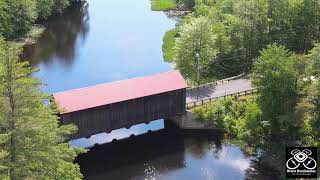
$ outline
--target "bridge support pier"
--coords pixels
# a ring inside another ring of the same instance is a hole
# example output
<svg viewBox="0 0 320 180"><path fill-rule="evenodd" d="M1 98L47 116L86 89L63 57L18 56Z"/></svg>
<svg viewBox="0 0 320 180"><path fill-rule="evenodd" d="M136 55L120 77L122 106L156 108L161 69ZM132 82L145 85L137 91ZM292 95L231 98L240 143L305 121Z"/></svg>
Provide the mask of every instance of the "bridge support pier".
<svg viewBox="0 0 320 180"><path fill-rule="evenodd" d="M196 121L195 116L192 112L188 111L184 111L186 112L181 115L178 115L167 120L165 121L169 121L181 129L190 130L195 130L200 129L198 130L205 129L217 129L211 126L207 123L203 123Z"/></svg>

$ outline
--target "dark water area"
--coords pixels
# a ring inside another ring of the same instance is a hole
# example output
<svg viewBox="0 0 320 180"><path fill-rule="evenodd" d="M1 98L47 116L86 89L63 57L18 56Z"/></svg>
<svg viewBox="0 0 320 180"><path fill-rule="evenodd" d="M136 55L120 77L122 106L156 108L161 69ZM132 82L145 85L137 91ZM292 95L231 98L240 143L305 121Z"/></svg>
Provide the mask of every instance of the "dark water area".
<svg viewBox="0 0 320 180"><path fill-rule="evenodd" d="M77 158L76 162L80 164L83 171L87 179L167 179L171 180L182 179L244 179L250 172L250 158L245 156L237 146L222 144L222 137L220 133L210 137L196 137L183 135L179 134L177 130L166 129L154 132L150 132L146 134L94 147L86 154L81 155Z"/></svg>
<svg viewBox="0 0 320 180"><path fill-rule="evenodd" d="M63 16L51 19L46 25L46 29L38 43L24 47L23 59L29 60L32 65L41 69L35 76L41 78L47 85L42 90L48 93L52 93L103 83L163 72L173 69L173 65L164 61L162 55L162 40L166 31L174 28L176 22L170 19L162 12L152 12L150 0L89 0L85 2L70 7ZM69 145L91 148L88 153L80 155L75 161L79 164L86 179L204 179L257 179L260 173L253 158L245 155L238 146L226 143L220 135L208 135L204 137L196 137L183 135L176 129L166 129L163 120L156 120L147 125L143 124L133 126L129 129L117 129L108 134L104 133L92 136L88 139L84 138L72 141Z"/></svg>

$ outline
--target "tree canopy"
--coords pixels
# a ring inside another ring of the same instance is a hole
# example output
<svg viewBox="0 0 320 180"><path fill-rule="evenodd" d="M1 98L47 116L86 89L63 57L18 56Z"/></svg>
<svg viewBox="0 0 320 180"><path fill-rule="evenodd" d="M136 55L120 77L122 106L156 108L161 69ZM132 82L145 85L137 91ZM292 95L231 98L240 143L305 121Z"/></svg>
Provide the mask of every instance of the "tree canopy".
<svg viewBox="0 0 320 180"><path fill-rule="evenodd" d="M212 32L212 27L210 22L208 18L202 17L197 18L192 18L189 23L187 23L181 27L180 37L177 39L176 46L176 53L175 60L177 67L181 71L182 71L184 75L194 81L198 81L197 76L198 67L201 75L208 71L209 65L214 59L215 55L217 54L217 50L214 48L216 36Z"/></svg>
<svg viewBox="0 0 320 180"><path fill-rule="evenodd" d="M215 45L211 47L212 51L218 50L215 60L211 61L209 70L207 76L208 80L225 78L245 72L250 72L253 65L253 60L259 56L261 50L265 48L270 44L276 43L285 47L289 50L296 53L306 53L313 48L314 44L320 40L320 2L317 0L283 0L279 1L269 0L239 0L235 1L231 0L196 0L194 10L178 24L177 28L179 37L180 32L184 31L185 23L191 24L190 17L205 17L209 20L213 30L211 33L216 37L216 41ZM177 42L179 38L175 38ZM184 51L187 53L187 49Z"/></svg>
<svg viewBox="0 0 320 180"><path fill-rule="evenodd" d="M21 36L27 33L31 28L34 23L38 20L43 20L47 19L51 15L62 14L64 9L73 1L77 0L0 0L0 36L3 36L5 39L12 40Z"/></svg>

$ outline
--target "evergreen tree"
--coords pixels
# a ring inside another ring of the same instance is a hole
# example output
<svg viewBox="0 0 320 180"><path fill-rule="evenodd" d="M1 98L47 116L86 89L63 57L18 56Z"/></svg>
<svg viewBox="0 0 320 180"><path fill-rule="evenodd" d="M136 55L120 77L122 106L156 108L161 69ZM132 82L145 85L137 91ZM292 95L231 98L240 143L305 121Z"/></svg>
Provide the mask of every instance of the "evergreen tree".
<svg viewBox="0 0 320 180"><path fill-rule="evenodd" d="M76 131L76 127L72 125L63 126L59 126L58 119L53 110L44 103L49 100L49 96L41 93L39 89L42 84L39 80L31 77L34 69L28 67L28 63L19 61L20 50L12 44L0 39L0 174L1 178L6 179L78 179L82 178L79 166L72 163L75 157L84 150L78 148L70 147L66 141L68 136Z"/></svg>

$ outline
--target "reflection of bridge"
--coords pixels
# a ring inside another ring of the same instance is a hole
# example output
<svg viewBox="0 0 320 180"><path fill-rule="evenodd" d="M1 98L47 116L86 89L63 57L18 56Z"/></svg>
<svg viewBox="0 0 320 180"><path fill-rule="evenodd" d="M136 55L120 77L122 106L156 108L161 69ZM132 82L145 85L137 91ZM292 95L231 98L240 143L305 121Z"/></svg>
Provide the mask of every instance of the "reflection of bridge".
<svg viewBox="0 0 320 180"><path fill-rule="evenodd" d="M178 170L184 167L184 140L175 130L165 129L138 136L136 136L106 144L95 146L88 152L80 155L75 160L81 167L81 171L84 175L86 179L132 179L132 177L137 177L134 179L144 179L145 171L146 167L152 166L157 169L158 173L163 173Z"/></svg>
<svg viewBox="0 0 320 180"><path fill-rule="evenodd" d="M81 166L81 171L85 179L148 179L145 170L156 170L154 173L165 174L181 170L186 167L186 163L187 156L191 155L193 157L202 157L210 152L218 155L222 147L221 146L223 134L217 132L210 136L205 133L201 136L187 135L182 135L177 131L176 126L172 128L168 128L153 132L120 140L105 144L98 145L91 148L89 152L78 155L75 162Z"/></svg>
<svg viewBox="0 0 320 180"><path fill-rule="evenodd" d="M68 124L72 123L78 126L79 132L71 138L73 139L90 136L98 133L107 132L124 127L129 128L133 125L143 123L148 123L153 120L162 119L172 119L180 115L184 115L187 107L199 105L211 100L228 95L241 95L242 92L252 92L253 89L249 80L243 79L239 76L223 80L193 88L187 89L187 84L184 79L178 71L171 71L165 73L110 83L84 88L53 94L54 99L61 111L60 115L62 124ZM178 124L181 118L174 121Z"/></svg>

